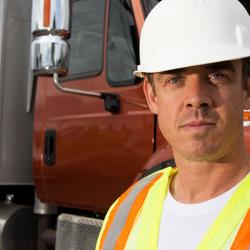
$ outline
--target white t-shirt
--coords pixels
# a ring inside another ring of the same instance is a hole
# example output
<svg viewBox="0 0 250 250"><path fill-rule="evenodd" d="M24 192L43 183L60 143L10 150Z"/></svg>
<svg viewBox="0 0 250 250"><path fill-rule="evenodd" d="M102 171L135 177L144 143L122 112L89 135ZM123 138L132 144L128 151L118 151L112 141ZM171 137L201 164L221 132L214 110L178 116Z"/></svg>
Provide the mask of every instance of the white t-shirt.
<svg viewBox="0 0 250 250"><path fill-rule="evenodd" d="M192 250L196 249L198 245L204 236L206 232L212 224L238 185L236 185L227 192L212 199L201 203L191 204L187 204L181 203L175 200L172 196L170 192L168 192L163 208L163 212L160 227L158 246L158 250Z"/></svg>

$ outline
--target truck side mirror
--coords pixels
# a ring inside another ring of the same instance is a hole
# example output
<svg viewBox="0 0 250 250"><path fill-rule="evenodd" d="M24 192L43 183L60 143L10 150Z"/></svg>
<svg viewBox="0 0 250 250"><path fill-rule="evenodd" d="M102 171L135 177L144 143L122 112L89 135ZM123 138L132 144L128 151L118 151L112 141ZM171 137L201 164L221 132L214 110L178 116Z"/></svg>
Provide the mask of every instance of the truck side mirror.
<svg viewBox="0 0 250 250"><path fill-rule="evenodd" d="M55 73L65 76L68 72L69 54L69 45L67 40L70 36L70 11L71 7L70 4L71 0L62 0L58 1L54 0L33 0L32 13L32 31L33 39L31 47L31 65L33 73L37 75L52 75Z"/></svg>

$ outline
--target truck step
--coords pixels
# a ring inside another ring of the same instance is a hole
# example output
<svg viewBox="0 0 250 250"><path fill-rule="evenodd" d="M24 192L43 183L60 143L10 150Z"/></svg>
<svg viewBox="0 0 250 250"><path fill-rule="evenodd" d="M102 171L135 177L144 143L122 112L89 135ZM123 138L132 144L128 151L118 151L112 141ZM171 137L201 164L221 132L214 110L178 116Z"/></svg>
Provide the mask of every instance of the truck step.
<svg viewBox="0 0 250 250"><path fill-rule="evenodd" d="M89 218L90 217L79 216L68 214L61 214L58 218L57 223L56 246L56 250L94 250L96 243L103 221L99 219Z"/></svg>

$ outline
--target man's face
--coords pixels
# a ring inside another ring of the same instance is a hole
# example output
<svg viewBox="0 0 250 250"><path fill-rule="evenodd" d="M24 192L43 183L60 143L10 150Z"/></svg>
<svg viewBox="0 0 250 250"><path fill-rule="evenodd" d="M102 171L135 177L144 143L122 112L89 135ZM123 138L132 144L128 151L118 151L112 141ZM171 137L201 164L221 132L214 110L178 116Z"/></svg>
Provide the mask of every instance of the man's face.
<svg viewBox="0 0 250 250"><path fill-rule="evenodd" d="M151 84L146 82L144 86L145 94L150 108L152 112L158 114L159 126L163 135L172 147L175 157L178 155L188 160L197 161L220 161L224 159L243 142L243 126L242 128L244 102L246 98L246 94L242 88L242 64L241 60L230 61L193 67L153 74L153 79L154 89Z"/></svg>

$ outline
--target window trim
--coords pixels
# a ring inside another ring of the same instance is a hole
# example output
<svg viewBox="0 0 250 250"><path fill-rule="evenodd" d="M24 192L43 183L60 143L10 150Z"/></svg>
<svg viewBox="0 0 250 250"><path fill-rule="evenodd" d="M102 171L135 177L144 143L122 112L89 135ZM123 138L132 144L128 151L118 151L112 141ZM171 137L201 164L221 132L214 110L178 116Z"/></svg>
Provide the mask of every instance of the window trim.
<svg viewBox="0 0 250 250"><path fill-rule="evenodd" d="M93 78L98 76L102 74L104 70L104 60L105 42L106 24L107 6L108 1L107 0L103 0L105 1L104 6L104 10L103 8L104 13L103 18L102 39L102 49L100 55L102 55L101 61L101 65L100 70L94 70L86 72L71 74L68 73L66 76L62 77L61 78L61 82L68 82L68 81L84 79L89 78ZM72 1L72 4L74 4L74 1ZM69 60L69 64L70 66L70 62ZM73 10L73 5L72 8ZM69 59L70 61L70 58ZM69 70L69 67L68 68Z"/></svg>
<svg viewBox="0 0 250 250"><path fill-rule="evenodd" d="M123 87L134 86L140 83L141 81L138 77L134 76L133 78L128 79L119 81L115 80L111 80L108 74L108 68L109 66L108 59L110 55L108 50L110 49L108 48L109 36L110 24L111 20L110 16L111 10L110 12L111 6L111 2L112 0L110 0L109 2L108 11L108 15L107 34L107 45L105 49L106 49L106 76L107 84L112 87L115 88ZM139 63L139 39L137 36L136 38L138 46L137 50L137 54L135 54L137 60ZM131 8L131 12L133 13L134 26L135 24L136 31L138 31L134 17L134 13L131 4L131 0L128 0ZM134 49L134 41L132 41ZM118 84L114 84L112 83L120 83ZM117 0L113 0L114 1L119 1ZM137 33L138 35L138 32Z"/></svg>

